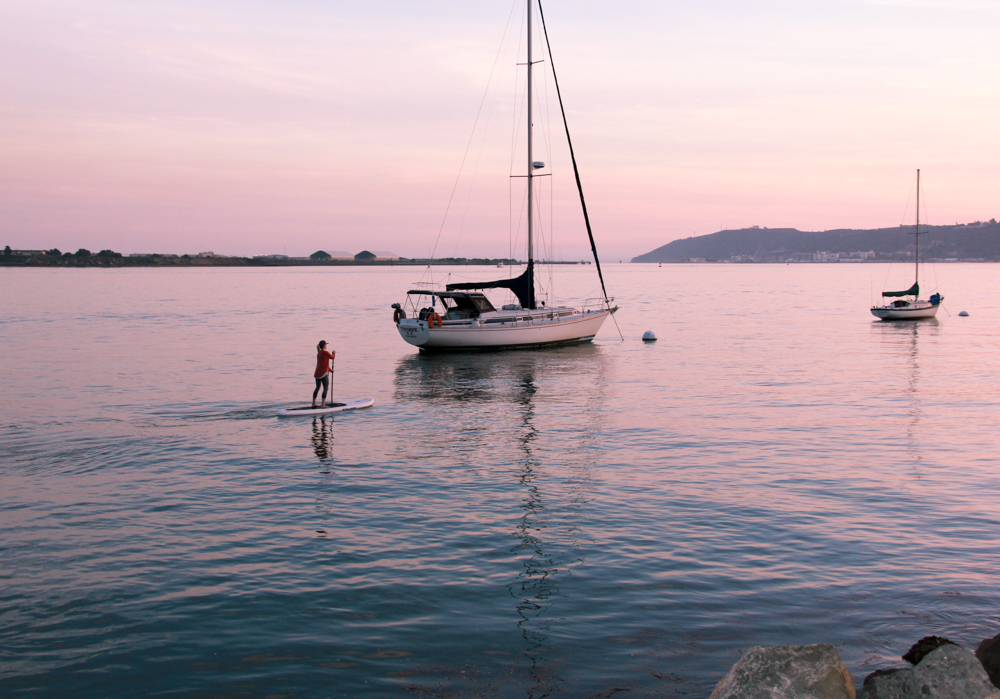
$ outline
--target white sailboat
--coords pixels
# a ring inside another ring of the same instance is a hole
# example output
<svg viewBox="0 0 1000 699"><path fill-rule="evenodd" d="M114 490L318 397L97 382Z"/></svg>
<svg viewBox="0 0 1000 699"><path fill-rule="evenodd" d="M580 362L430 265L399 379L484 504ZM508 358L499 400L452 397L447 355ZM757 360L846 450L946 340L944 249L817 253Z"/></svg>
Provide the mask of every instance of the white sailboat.
<svg viewBox="0 0 1000 699"><path fill-rule="evenodd" d="M870 310L873 315L883 320L900 320L934 318L944 298L940 293L934 293L927 300L919 299L919 254L920 218L919 214L920 196L920 169L917 173L915 242L915 279L913 284L909 289L901 291L882 291L883 298L895 298L896 300L880 306L873 306Z"/></svg>
<svg viewBox="0 0 1000 699"><path fill-rule="evenodd" d="M582 308L548 307L536 297L534 249L534 171L545 166L534 159L532 138L533 60L532 46L533 2L537 2L544 33L545 25L540 0L527 0L527 151L526 155L527 181L527 269L517 277L493 281L446 284L444 289L420 289L408 291L406 302L393 304L395 321L402 339L424 351L524 349L587 342L592 340L606 319L617 310L607 295L588 215L557 78L555 83L584 218L604 296L584 304ZM519 302L503 305L498 310L482 291L491 289L508 289ZM553 77L555 72L546 32L545 41Z"/></svg>

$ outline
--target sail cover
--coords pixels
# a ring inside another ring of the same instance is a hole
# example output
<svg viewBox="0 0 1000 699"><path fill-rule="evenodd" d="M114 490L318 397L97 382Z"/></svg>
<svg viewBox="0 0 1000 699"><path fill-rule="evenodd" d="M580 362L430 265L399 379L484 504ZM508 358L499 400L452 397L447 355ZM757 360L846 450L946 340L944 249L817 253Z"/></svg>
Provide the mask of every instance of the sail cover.
<svg viewBox="0 0 1000 699"><path fill-rule="evenodd" d="M533 273L534 262L529 260L526 270L520 275L513 278L494 281L482 282L452 283L446 285L446 291L452 291L482 289L505 288L510 289L517 297L522 308L532 310L536 308Z"/></svg>
<svg viewBox="0 0 1000 699"><path fill-rule="evenodd" d="M908 290L902 291L886 291L882 292L882 297L901 297L910 295L917 296L919 293L919 285L915 282Z"/></svg>

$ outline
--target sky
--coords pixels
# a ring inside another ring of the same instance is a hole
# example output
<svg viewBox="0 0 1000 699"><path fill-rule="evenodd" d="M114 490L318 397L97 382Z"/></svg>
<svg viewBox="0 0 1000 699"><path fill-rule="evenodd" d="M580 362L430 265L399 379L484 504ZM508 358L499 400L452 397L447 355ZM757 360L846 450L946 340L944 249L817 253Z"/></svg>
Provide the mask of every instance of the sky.
<svg viewBox="0 0 1000 699"><path fill-rule="evenodd" d="M317 250L384 250L407 256L524 257L523 177L523 95L523 0L369 0L246 0L236 1L0 0L0 244L17 249L111 249L126 253L309 254ZM678 238L755 225L816 230L894 226L912 221L915 172L920 167L926 221L935 225L1000 218L1000 0L604 0L545 0L543 5L594 234L603 260L629 259ZM548 163L539 182L539 256L581 260L590 252L578 207L547 60L537 66L536 156Z"/></svg>

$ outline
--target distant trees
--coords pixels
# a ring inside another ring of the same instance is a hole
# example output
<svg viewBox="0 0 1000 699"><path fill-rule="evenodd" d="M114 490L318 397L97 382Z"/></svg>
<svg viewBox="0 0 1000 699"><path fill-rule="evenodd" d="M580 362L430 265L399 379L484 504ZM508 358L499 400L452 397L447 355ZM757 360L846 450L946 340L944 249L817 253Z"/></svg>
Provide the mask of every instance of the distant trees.
<svg viewBox="0 0 1000 699"><path fill-rule="evenodd" d="M88 249L80 248L75 254L76 257L81 258L90 257L91 253Z"/></svg>
<svg viewBox="0 0 1000 699"><path fill-rule="evenodd" d="M121 258L123 254L108 249L104 249L97 253L97 257L108 258Z"/></svg>
<svg viewBox="0 0 1000 699"><path fill-rule="evenodd" d="M54 257L58 257L62 255L61 251L56 248L54 248L49 250L44 253L48 256Z"/></svg>
<svg viewBox="0 0 1000 699"><path fill-rule="evenodd" d="M4 249L4 253L3 251L4 256L11 256L13 253L11 248L8 244Z"/></svg>

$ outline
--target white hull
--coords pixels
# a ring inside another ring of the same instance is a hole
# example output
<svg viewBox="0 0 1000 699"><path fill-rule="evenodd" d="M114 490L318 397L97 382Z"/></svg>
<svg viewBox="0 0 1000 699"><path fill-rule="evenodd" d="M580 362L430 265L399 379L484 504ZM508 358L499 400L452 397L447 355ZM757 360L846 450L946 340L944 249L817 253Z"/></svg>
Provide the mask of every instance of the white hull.
<svg viewBox="0 0 1000 699"><path fill-rule="evenodd" d="M919 301L919 300L907 306L899 307L895 307L891 305L871 307L871 311L874 316L884 320L899 320L931 318L935 317L940 305L934 305L927 301Z"/></svg>
<svg viewBox="0 0 1000 699"><path fill-rule="evenodd" d="M492 350L533 348L587 342L591 341L611 312L607 309L567 313L565 309L557 309L550 313L526 312L489 314L476 323L469 321L444 321L441 326L429 326L428 321L412 318L402 319L397 326L400 335L409 343L425 351Z"/></svg>

